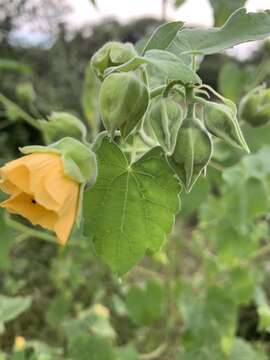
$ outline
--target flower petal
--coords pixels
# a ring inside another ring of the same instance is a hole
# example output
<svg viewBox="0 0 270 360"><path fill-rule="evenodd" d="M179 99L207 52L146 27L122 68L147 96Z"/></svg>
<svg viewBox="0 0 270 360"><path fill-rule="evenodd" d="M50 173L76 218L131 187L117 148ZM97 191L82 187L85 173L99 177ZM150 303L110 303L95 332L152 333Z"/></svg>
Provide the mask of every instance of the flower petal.
<svg viewBox="0 0 270 360"><path fill-rule="evenodd" d="M15 163L16 159L13 163L13 161L5 166L1 168L1 173L3 177L4 180L8 180L9 181L3 184L7 186L8 186L9 190L12 190L11 195L13 192L18 192L16 188L23 192L30 194L31 194L30 183L30 177L29 172L27 168L24 164L19 163Z"/></svg>
<svg viewBox="0 0 270 360"><path fill-rule="evenodd" d="M77 191L72 194L69 199L69 200L66 205L66 211L63 212L59 218L55 225L55 231L60 244L64 245L67 241L71 232L72 228L74 224L77 212L78 204L78 202L79 186L78 185L77 190Z"/></svg>
<svg viewBox="0 0 270 360"><path fill-rule="evenodd" d="M11 213L17 214L22 216L30 221L34 225L40 225L48 229L53 230L58 218L57 214L54 212L46 209L41 206L37 203L35 201L31 195L25 193L21 193L16 195L1 203L0 206L5 208Z"/></svg>

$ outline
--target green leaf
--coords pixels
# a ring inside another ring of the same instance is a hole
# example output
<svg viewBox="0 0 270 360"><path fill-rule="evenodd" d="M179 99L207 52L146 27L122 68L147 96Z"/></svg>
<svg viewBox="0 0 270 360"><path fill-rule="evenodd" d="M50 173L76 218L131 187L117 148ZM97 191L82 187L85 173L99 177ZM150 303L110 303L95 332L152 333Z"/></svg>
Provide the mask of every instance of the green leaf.
<svg viewBox="0 0 270 360"><path fill-rule="evenodd" d="M114 143L105 138L97 152L99 174L96 184L85 193L84 204L85 228L86 233L93 235L93 242L97 252L106 263L118 274L122 274L127 271L141 259L147 249L154 251L160 250L165 238L165 234L170 233L174 220L174 216L179 210L179 198L180 186L166 160L161 147L156 147L147 153L131 166L119 147Z"/></svg>
<svg viewBox="0 0 270 360"><path fill-rule="evenodd" d="M117 356L118 354L117 360L139 360L139 355L137 351L134 346L130 345L126 345L128 346L124 346L117 349Z"/></svg>
<svg viewBox="0 0 270 360"><path fill-rule="evenodd" d="M244 6L247 0L209 0L214 12L215 26L220 26L224 24L224 23L231 14L238 9Z"/></svg>
<svg viewBox="0 0 270 360"><path fill-rule="evenodd" d="M147 71L150 67L150 73L157 74L158 78L163 77L163 84L169 80L180 81L184 84L197 84L201 83L201 80L197 74L188 66L180 59L175 55L167 51L159 50L150 50L145 54L145 58L149 60L152 64L147 65Z"/></svg>
<svg viewBox="0 0 270 360"><path fill-rule="evenodd" d="M30 307L31 303L31 298L29 297L13 297L15 298L4 296L5 295L0 295L0 323L4 323L12 320L19 316L21 313L25 311Z"/></svg>
<svg viewBox="0 0 270 360"><path fill-rule="evenodd" d="M91 360L116 360L116 356L114 350L112 346L109 342L102 338L97 336L92 336L84 334L85 335L69 338L69 344L68 348L70 357L74 360L89 360L89 356L91 353Z"/></svg>
<svg viewBox="0 0 270 360"><path fill-rule="evenodd" d="M32 72L32 71L31 67L25 64L9 59L3 60L5 59L1 59L0 62L0 72L12 71L17 72L24 74L28 74Z"/></svg>
<svg viewBox="0 0 270 360"><path fill-rule="evenodd" d="M129 315L135 324L142 326L150 325L153 321L160 319L163 315L165 310L165 290L161 283L150 281L143 287L135 287L130 288L127 294L126 299L126 304Z"/></svg>
<svg viewBox="0 0 270 360"><path fill-rule="evenodd" d="M239 66L235 63L229 62L222 67L219 73L218 82L219 91L227 98L235 102L239 101L244 92L245 85L251 80L249 72Z"/></svg>
<svg viewBox="0 0 270 360"><path fill-rule="evenodd" d="M217 28L212 28L204 29L200 28L190 29L185 29L179 32L167 50L179 56L183 53L206 54L204 55L217 53L241 43L251 41L263 39L270 34L270 10L254 13L247 13L245 8L241 8L233 13L224 25L224 26Z"/></svg>
<svg viewBox="0 0 270 360"><path fill-rule="evenodd" d="M229 359L232 360L243 360L241 359L248 360L267 360L267 357L268 358L264 352L256 350L246 341L242 339L238 338L236 338L233 345L230 355Z"/></svg>
<svg viewBox="0 0 270 360"><path fill-rule="evenodd" d="M152 35L146 44L142 52L143 56L148 50L155 49L163 50L167 48L171 43L180 29L182 28L184 23L180 21L175 21L177 22L170 22L162 25L157 28Z"/></svg>
<svg viewBox="0 0 270 360"><path fill-rule="evenodd" d="M9 255L11 247L13 243L13 237L11 233L11 230L6 223L4 217L4 212L5 210L1 208L0 211L0 249L1 247L0 256L0 269L7 269L10 265L10 257Z"/></svg>
<svg viewBox="0 0 270 360"><path fill-rule="evenodd" d="M76 337L90 332L95 335L99 336L103 338L114 339L116 335L114 330L110 324L109 313L108 309L100 304L96 304L91 307L79 313L77 318L73 319L66 320L64 323L64 327L67 337L71 337L75 336Z"/></svg>

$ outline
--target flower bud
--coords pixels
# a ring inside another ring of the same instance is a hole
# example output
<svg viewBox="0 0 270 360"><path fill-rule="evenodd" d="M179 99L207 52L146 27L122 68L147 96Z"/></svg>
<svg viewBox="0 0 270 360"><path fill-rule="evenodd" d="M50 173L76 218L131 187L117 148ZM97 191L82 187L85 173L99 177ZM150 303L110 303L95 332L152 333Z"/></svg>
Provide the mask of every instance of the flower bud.
<svg viewBox="0 0 270 360"><path fill-rule="evenodd" d="M71 114L59 112L55 112L46 120L40 120L38 121L41 127L43 134L45 143L48 144L55 142L65 137L70 137L74 138L78 140L84 140L86 136L86 129L84 125L81 120Z"/></svg>
<svg viewBox="0 0 270 360"><path fill-rule="evenodd" d="M100 109L104 125L109 134L113 137L116 129L120 129L122 135L125 139L136 126L147 110L149 99L149 94L148 90L142 81L130 73L114 73L107 77L102 84L100 92Z"/></svg>
<svg viewBox="0 0 270 360"><path fill-rule="evenodd" d="M177 135L183 118L183 113L182 109L180 105L174 101L167 98L160 98L153 104L149 112L148 117L151 126L155 134L156 138L160 145L164 148L167 153L172 153L175 147Z"/></svg>
<svg viewBox="0 0 270 360"><path fill-rule="evenodd" d="M239 108L239 114L240 118L248 123L254 127L262 126L266 124L270 121L270 89L266 89L261 86L248 93L241 101Z"/></svg>
<svg viewBox="0 0 270 360"><path fill-rule="evenodd" d="M194 118L186 118L178 133L176 144L173 154L169 159L170 162L185 187L186 191L189 192L196 181L207 165L211 157L213 145L210 135L198 119Z"/></svg>
<svg viewBox="0 0 270 360"><path fill-rule="evenodd" d="M103 80L105 70L110 67L118 66L130 60L137 55L136 51L133 45L129 43L124 44L119 42L108 42L94 54L91 61L91 65L97 77Z"/></svg>
<svg viewBox="0 0 270 360"><path fill-rule="evenodd" d="M222 140L230 145L240 148L244 150L249 154L249 149L246 143L237 119L237 109L234 103L226 99L223 99L227 102L225 104L206 101L204 103L204 122L206 127L209 132Z"/></svg>
<svg viewBox="0 0 270 360"><path fill-rule="evenodd" d="M21 99L24 103L29 104L33 103L36 99L36 94L34 89L32 83L28 82L25 82L18 85L17 85L16 89L16 93L19 99Z"/></svg>

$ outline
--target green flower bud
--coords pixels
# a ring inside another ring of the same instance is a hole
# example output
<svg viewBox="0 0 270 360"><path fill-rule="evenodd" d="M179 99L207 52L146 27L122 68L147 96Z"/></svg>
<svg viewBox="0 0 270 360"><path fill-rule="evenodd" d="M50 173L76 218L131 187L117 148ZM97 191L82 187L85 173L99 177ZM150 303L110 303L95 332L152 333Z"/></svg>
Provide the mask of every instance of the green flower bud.
<svg viewBox="0 0 270 360"><path fill-rule="evenodd" d="M95 153L92 152L90 148L78 141L72 138L66 137L55 143L47 146L27 146L19 149L24 154L28 154L37 152L48 153L53 153L61 155L64 165L64 170L65 174L79 183L83 184L87 182L88 183L92 184L95 182L97 175L97 166Z"/></svg>
<svg viewBox="0 0 270 360"><path fill-rule="evenodd" d="M254 127L262 126L266 124L270 121L270 89L266 89L261 86L254 89L243 98L240 103L239 110L239 114L240 118L248 123Z"/></svg>
<svg viewBox="0 0 270 360"><path fill-rule="evenodd" d="M149 94L148 90L142 81L130 73L114 73L107 77L102 84L100 91L100 109L104 125L109 134L113 137L116 129L120 129L122 136L126 138L136 126L147 110L149 99Z"/></svg>
<svg viewBox="0 0 270 360"><path fill-rule="evenodd" d="M224 98L225 104L206 101L204 103L204 119L205 125L208 131L212 134L219 138L230 145L243 149L249 154L249 149L246 143L237 119L237 109L234 103L229 100L225 99Z"/></svg>
<svg viewBox="0 0 270 360"><path fill-rule="evenodd" d="M23 82L25 83L18 84L16 87L16 93L17 95L24 103L29 104L33 103L36 99L36 95L35 91L31 82Z"/></svg>
<svg viewBox="0 0 270 360"><path fill-rule="evenodd" d="M71 114L59 112L54 112L49 118L48 120L38 120L40 126L42 130L45 142L45 143L49 144L57 141L65 137L70 137L74 138L78 140L84 140L86 136L86 129L84 125L81 120Z"/></svg>
<svg viewBox="0 0 270 360"><path fill-rule="evenodd" d="M124 44L119 42L108 42L94 54L91 60L91 65L97 77L103 80L105 70L110 67L118 66L130 60L137 55L136 51L133 45L129 43Z"/></svg>
<svg viewBox="0 0 270 360"><path fill-rule="evenodd" d="M148 115L148 119L153 130L155 134L156 138L160 145L164 148L167 153L172 153L175 147L177 136L181 123L183 119L183 113L182 109L180 105L174 101L167 98L160 98L152 105Z"/></svg>
<svg viewBox="0 0 270 360"><path fill-rule="evenodd" d="M210 135L198 119L194 118L186 118L178 133L176 145L173 154L169 157L169 161L180 179L184 185L187 192L189 192L196 181L208 164L212 155L212 151L213 147Z"/></svg>

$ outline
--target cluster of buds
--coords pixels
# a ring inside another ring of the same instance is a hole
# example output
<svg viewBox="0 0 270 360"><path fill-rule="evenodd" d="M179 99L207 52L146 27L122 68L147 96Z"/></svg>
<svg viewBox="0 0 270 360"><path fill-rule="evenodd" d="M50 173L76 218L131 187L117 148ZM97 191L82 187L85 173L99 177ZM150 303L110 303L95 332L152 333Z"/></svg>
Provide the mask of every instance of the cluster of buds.
<svg viewBox="0 0 270 360"><path fill-rule="evenodd" d="M193 83L182 83L178 81L169 81L161 87L161 92L150 92L145 69L133 66L139 56L133 45L128 43L109 42L94 54L91 61L92 70L101 82L99 97L99 112L108 135L113 139L117 130L124 141L138 130L140 134L144 134L144 124L151 131L147 138L152 137L153 143L161 146L166 154L168 161L188 192L201 174L205 174L213 152L212 135L228 144L250 152L241 131L237 117L237 110L235 104L215 93L222 102L213 102L196 95L205 92ZM95 155L86 139L87 131L82 122L74 116L66 113L53 113L47 120L37 120L47 146L32 146L21 149L25 156L9 163L0 169L0 188L11 196L0 205L10 212L22 215L32 222L55 232L60 243L64 244L70 235L74 224L80 217L82 194L86 184L93 185L97 176L97 167ZM270 90L261 87L248 94L243 100L240 107L240 117L255 127L269 122L270 114L269 100ZM197 111L198 103L202 111Z"/></svg>

